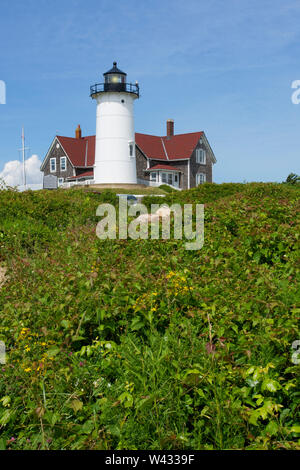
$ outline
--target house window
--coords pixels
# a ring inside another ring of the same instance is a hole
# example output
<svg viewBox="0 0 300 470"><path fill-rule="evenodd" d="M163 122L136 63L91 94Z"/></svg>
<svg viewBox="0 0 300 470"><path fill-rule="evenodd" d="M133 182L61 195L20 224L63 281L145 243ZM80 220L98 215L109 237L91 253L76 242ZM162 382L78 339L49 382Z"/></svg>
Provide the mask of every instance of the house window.
<svg viewBox="0 0 300 470"><path fill-rule="evenodd" d="M202 184L206 182L206 175L203 173L199 173L197 174L196 175L196 185Z"/></svg>
<svg viewBox="0 0 300 470"><path fill-rule="evenodd" d="M200 148L199 148L197 149L196 150L196 162L201 164L205 164L206 162L206 153L204 149Z"/></svg>
<svg viewBox="0 0 300 470"><path fill-rule="evenodd" d="M58 184L59 186L63 184L64 182L64 178L58 178Z"/></svg>
<svg viewBox="0 0 300 470"><path fill-rule="evenodd" d="M174 182L177 183L178 181L178 176L177 172L174 176Z"/></svg>
<svg viewBox="0 0 300 470"><path fill-rule="evenodd" d="M167 182L167 177L166 173L162 173L161 177L162 175L162 182L165 183Z"/></svg>
<svg viewBox="0 0 300 470"><path fill-rule="evenodd" d="M171 173L169 173L168 176L168 184L171 185L173 184L173 178Z"/></svg>
<svg viewBox="0 0 300 470"><path fill-rule="evenodd" d="M50 161L50 172L56 172L56 158L51 158Z"/></svg>
<svg viewBox="0 0 300 470"><path fill-rule="evenodd" d="M60 170L62 171L66 171L66 157L61 157L60 160Z"/></svg>
<svg viewBox="0 0 300 470"><path fill-rule="evenodd" d="M156 181L156 172L151 172L150 175L151 181L157 182Z"/></svg>

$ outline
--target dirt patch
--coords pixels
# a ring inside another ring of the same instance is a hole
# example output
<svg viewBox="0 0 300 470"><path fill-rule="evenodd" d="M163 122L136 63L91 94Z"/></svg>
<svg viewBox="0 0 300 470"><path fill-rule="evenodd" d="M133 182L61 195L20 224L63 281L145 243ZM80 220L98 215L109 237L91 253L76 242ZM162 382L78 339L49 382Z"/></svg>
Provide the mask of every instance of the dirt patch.
<svg viewBox="0 0 300 470"><path fill-rule="evenodd" d="M5 268L1 266L0 267L0 288L2 287L6 280L6 268Z"/></svg>

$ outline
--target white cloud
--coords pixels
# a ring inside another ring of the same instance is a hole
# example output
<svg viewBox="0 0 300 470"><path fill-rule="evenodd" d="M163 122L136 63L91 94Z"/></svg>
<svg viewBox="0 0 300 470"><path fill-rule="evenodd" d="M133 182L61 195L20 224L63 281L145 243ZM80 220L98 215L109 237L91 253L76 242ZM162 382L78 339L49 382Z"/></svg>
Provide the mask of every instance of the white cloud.
<svg viewBox="0 0 300 470"><path fill-rule="evenodd" d="M3 179L8 186L19 186L23 185L23 166L21 162L17 160L13 160L6 163L2 172L0 172L0 179ZM25 161L26 179L27 185L33 189L38 189L38 186L42 185L43 175L40 169L42 163L37 155L33 155Z"/></svg>

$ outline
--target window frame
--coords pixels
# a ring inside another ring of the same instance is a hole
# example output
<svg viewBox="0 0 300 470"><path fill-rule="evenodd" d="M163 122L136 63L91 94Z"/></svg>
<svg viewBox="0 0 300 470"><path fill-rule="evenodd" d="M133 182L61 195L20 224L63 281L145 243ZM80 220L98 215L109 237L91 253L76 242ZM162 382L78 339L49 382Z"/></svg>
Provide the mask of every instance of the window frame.
<svg viewBox="0 0 300 470"><path fill-rule="evenodd" d="M67 171L67 160L66 156L62 156L61 158L60 156L60 171L63 172ZM65 162L65 167L63 170L62 165L62 160L66 161Z"/></svg>
<svg viewBox="0 0 300 470"><path fill-rule="evenodd" d="M56 171L57 166L56 163L56 159L57 158L54 157L50 158L50 171L51 173L55 173ZM52 162L54 162L54 169L52 169Z"/></svg>
<svg viewBox="0 0 300 470"><path fill-rule="evenodd" d="M199 184L204 184L206 181L206 174L202 172L200 172L196 174L196 186L201 185ZM201 178L202 177L204 178Z"/></svg>
<svg viewBox="0 0 300 470"><path fill-rule="evenodd" d="M165 172L161 172L161 181L162 183L166 183L167 185L167 173ZM164 178L165 176L165 180L164 182Z"/></svg>
<svg viewBox="0 0 300 470"><path fill-rule="evenodd" d="M197 148L196 151L196 163L201 164L206 164L206 153L205 149L199 148Z"/></svg>

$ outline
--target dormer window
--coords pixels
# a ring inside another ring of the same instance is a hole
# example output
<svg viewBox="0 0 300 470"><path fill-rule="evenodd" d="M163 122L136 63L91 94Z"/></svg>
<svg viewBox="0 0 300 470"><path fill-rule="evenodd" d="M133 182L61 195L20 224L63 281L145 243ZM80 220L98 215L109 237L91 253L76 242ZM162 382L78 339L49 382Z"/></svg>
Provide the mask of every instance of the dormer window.
<svg viewBox="0 0 300 470"><path fill-rule="evenodd" d="M197 148L196 151L196 162L200 164L206 164L206 154L205 150L201 148Z"/></svg>

